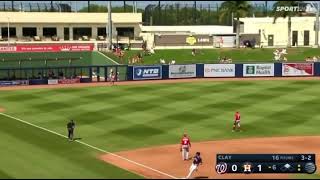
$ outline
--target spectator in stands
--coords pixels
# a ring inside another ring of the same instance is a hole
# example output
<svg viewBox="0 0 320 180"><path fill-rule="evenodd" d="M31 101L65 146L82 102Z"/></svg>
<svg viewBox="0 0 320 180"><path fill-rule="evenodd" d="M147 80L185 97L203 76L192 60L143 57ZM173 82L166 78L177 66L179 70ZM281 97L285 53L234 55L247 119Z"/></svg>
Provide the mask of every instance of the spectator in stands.
<svg viewBox="0 0 320 180"><path fill-rule="evenodd" d="M142 46L142 48L145 52L146 48L146 41L143 41Z"/></svg>
<svg viewBox="0 0 320 180"><path fill-rule="evenodd" d="M38 74L38 79L42 79L42 73L40 71Z"/></svg>
<svg viewBox="0 0 320 180"><path fill-rule="evenodd" d="M165 64L166 63L164 59L160 59L160 63L163 64Z"/></svg>
<svg viewBox="0 0 320 180"><path fill-rule="evenodd" d="M255 38L253 38L251 42L253 50L255 48L256 42Z"/></svg>
<svg viewBox="0 0 320 180"><path fill-rule="evenodd" d="M316 56L313 57L313 62L317 62L318 60Z"/></svg>
<svg viewBox="0 0 320 180"><path fill-rule="evenodd" d="M151 55L155 54L155 52L152 46L150 49L150 53Z"/></svg>
<svg viewBox="0 0 320 180"><path fill-rule="evenodd" d="M246 40L245 39L244 44L245 48L247 48L251 47L250 41Z"/></svg>
<svg viewBox="0 0 320 180"><path fill-rule="evenodd" d="M137 56L139 59L139 61L142 57L142 55L139 51L137 55Z"/></svg>
<svg viewBox="0 0 320 180"><path fill-rule="evenodd" d="M169 61L169 65L173 65L177 62L173 59L170 63Z"/></svg>
<svg viewBox="0 0 320 180"><path fill-rule="evenodd" d="M62 79L63 79L64 75L62 71L61 70L58 74L59 78Z"/></svg>
<svg viewBox="0 0 320 180"><path fill-rule="evenodd" d="M124 61L123 63L124 52L122 51L120 51L119 58L120 61L123 65Z"/></svg>
<svg viewBox="0 0 320 180"><path fill-rule="evenodd" d="M54 72L52 71L49 72L49 77L52 78L56 77L55 76Z"/></svg>
<svg viewBox="0 0 320 180"><path fill-rule="evenodd" d="M308 57L304 60L307 62L313 61L311 59L311 58L312 57Z"/></svg>
<svg viewBox="0 0 320 180"><path fill-rule="evenodd" d="M192 55L195 56L196 54L196 49L194 47L192 50Z"/></svg>

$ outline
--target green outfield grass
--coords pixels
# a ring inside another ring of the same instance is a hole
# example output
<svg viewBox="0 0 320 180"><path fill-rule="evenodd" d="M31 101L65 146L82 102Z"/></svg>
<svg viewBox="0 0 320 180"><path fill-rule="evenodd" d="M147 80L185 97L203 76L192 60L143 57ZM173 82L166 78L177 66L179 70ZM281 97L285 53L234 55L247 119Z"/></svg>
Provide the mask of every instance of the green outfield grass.
<svg viewBox="0 0 320 180"><path fill-rule="evenodd" d="M0 106L6 108L6 113L10 115L62 134L66 134L66 124L70 118L77 122L76 136L81 137L84 142L111 152L168 144L176 144L184 130L188 132L194 141L256 137L301 135L319 135L320 116L318 112L318 103L320 99L318 93L320 85L317 81L243 81L239 82L201 82L173 84L159 84L147 85L57 89L47 89L12 91L1 91L0 96L1 101ZM70 143L63 138L0 115L0 135L1 139L0 152L3 156L0 162L0 178L29 178L33 177L56 178L107 178L112 177L125 178L139 177L106 164L95 158L100 153L77 143ZM243 120L242 125L244 129L243 133L231 133L234 112L238 110L241 112ZM306 178L316 177L320 176L306 176Z"/></svg>
<svg viewBox="0 0 320 180"><path fill-rule="evenodd" d="M111 65L116 64L111 61L101 54L97 52L93 51L94 52L61 52L55 53L57 52L37 53L0 53L0 68L9 68L30 67L49 67L74 66L80 66L103 65ZM73 59L70 64L69 59ZM21 64L19 66L19 60L21 60ZM45 64L45 60L47 60L47 64Z"/></svg>
<svg viewBox="0 0 320 180"><path fill-rule="evenodd" d="M155 50L155 54L151 56L144 56L143 58L145 64L159 64L160 58L165 59L167 63L173 59L177 61L175 62L181 64L200 63L219 63L218 58L226 56L228 58L232 58L234 63L257 62L274 62L273 60L274 56L273 53L275 49L271 49L267 48L263 49L258 48L256 49L235 49L226 48L222 49L200 49L198 54L196 56L192 56L191 49L185 49L163 50ZM286 56L289 62L295 62L304 61L306 57L311 56L309 57L320 56L319 49L311 48L287 48L288 55ZM128 59L133 56L142 51L134 50L129 51L125 51L124 61L128 64ZM110 57L115 60L119 62L119 58L110 53L105 53Z"/></svg>

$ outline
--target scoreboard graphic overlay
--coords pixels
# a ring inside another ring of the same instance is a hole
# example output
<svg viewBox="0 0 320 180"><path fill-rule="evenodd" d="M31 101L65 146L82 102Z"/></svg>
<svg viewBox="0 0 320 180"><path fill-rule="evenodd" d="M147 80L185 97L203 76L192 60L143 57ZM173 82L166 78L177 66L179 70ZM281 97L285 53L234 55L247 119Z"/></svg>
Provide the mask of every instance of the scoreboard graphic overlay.
<svg viewBox="0 0 320 180"><path fill-rule="evenodd" d="M253 173L299 173L312 174L316 172L316 159L315 154L217 154L216 159L216 165L215 169L218 174L235 173L244 173L248 174Z"/></svg>

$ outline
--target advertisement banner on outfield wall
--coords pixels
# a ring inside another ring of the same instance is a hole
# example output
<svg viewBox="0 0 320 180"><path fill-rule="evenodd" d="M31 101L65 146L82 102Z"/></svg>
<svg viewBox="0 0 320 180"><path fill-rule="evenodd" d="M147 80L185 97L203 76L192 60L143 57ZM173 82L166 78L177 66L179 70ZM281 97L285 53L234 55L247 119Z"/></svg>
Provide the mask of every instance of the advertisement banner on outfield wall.
<svg viewBox="0 0 320 180"><path fill-rule="evenodd" d="M235 64L204 64L204 77L235 77Z"/></svg>
<svg viewBox="0 0 320 180"><path fill-rule="evenodd" d="M313 76L314 74L314 64L312 63L285 63L283 64L282 65L282 76Z"/></svg>
<svg viewBox="0 0 320 180"><path fill-rule="evenodd" d="M140 80L157 79L161 79L162 77L162 66L134 66L133 69L133 80Z"/></svg>
<svg viewBox="0 0 320 180"><path fill-rule="evenodd" d="M196 77L196 64L191 64L193 65L170 65L169 68L169 78L191 78Z"/></svg>
<svg viewBox="0 0 320 180"><path fill-rule="evenodd" d="M80 79L59 79L58 82L58 84L71 84L80 83Z"/></svg>
<svg viewBox="0 0 320 180"><path fill-rule="evenodd" d="M20 45L11 46L7 47L3 46L0 47L0 52L70 52L89 51L93 51L94 45L92 44L42 44L44 45L39 44L35 45L35 44L28 45L24 45L20 44Z"/></svg>
<svg viewBox="0 0 320 180"><path fill-rule="evenodd" d="M58 79L48 79L48 85L54 85L58 84Z"/></svg>
<svg viewBox="0 0 320 180"><path fill-rule="evenodd" d="M253 77L270 76L274 76L274 64L243 64L243 76L246 77Z"/></svg>
<svg viewBox="0 0 320 180"><path fill-rule="evenodd" d="M29 85L29 81L27 80L17 80L13 81L0 81L0 86L7 86L22 85Z"/></svg>

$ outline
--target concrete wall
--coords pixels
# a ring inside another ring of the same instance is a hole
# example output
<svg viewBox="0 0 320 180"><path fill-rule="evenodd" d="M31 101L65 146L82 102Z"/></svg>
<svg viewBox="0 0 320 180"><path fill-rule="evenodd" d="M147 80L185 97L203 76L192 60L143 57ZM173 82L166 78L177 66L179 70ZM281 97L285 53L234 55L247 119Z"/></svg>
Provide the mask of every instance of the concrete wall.
<svg viewBox="0 0 320 180"><path fill-rule="evenodd" d="M73 28L76 27L91 27L92 29L92 38L97 39L97 31L99 27L106 27L106 24L99 24L95 23L89 24L67 24L69 23L61 24L35 24L31 24L31 23L27 25L25 24L10 24L10 27L15 27L16 29L16 35L19 39L23 38L22 29L24 27L36 27L37 29L37 35L41 37L43 37L43 27L56 27L57 29L57 35L62 41L64 38L64 29L65 27L69 28L70 35L70 40L76 40L74 39L73 38ZM123 24L119 23L113 25L113 34L115 34L117 26L118 27L133 27L134 29L134 35L136 38L140 36L141 29L138 23L134 24L135 23L129 23ZM0 30L2 26L3 27L7 28L7 24L1 24L0 22Z"/></svg>

